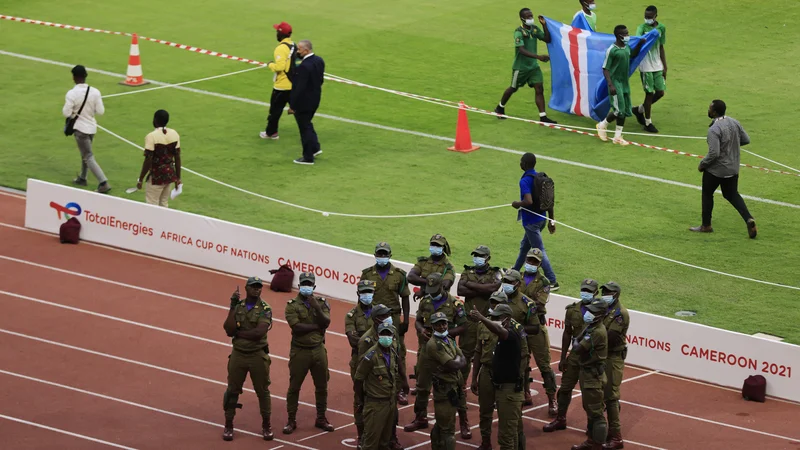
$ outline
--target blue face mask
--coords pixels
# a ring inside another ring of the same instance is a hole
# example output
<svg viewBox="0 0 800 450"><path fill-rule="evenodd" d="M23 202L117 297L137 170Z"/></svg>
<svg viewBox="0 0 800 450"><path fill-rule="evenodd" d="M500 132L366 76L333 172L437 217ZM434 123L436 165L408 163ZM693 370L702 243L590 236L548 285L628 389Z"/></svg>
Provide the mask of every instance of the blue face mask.
<svg viewBox="0 0 800 450"><path fill-rule="evenodd" d="M379 344L383 347L387 348L391 346L393 341L393 337L391 336L380 336L379 339Z"/></svg>
<svg viewBox="0 0 800 450"><path fill-rule="evenodd" d="M590 303L591 301L594 297L592 293L590 292L583 292L583 290L580 294L580 297L583 303Z"/></svg>
<svg viewBox="0 0 800 450"><path fill-rule="evenodd" d="M359 295L359 301L365 305L371 305L372 303L374 294L372 293L363 293Z"/></svg>
<svg viewBox="0 0 800 450"><path fill-rule="evenodd" d="M607 305L611 305L614 301L614 299L613 295L605 295L601 297L602 300L606 302Z"/></svg>
<svg viewBox="0 0 800 450"><path fill-rule="evenodd" d="M446 330L442 332L434 332L434 335L440 338L446 338L448 335L448 331Z"/></svg>
<svg viewBox="0 0 800 450"><path fill-rule="evenodd" d="M439 295L433 296L431 297L434 302L441 300L443 294L437 294Z"/></svg>
<svg viewBox="0 0 800 450"><path fill-rule="evenodd" d="M510 294L514 292L515 288L516 287L512 284L506 283L502 283L502 288L503 290L506 294Z"/></svg>
<svg viewBox="0 0 800 450"><path fill-rule="evenodd" d="M588 324L592 322L595 318L594 314L588 311L586 311L583 317L584 322Z"/></svg>
<svg viewBox="0 0 800 450"><path fill-rule="evenodd" d="M376 257L376 262L378 266L385 266L389 263L390 259L389 257Z"/></svg>
<svg viewBox="0 0 800 450"><path fill-rule="evenodd" d="M314 291L314 287L310 286L301 286L299 289L300 294L307 297L312 295Z"/></svg>
<svg viewBox="0 0 800 450"><path fill-rule="evenodd" d="M486 258L482 257L474 256L473 259L474 266L479 267L481 267L485 265L486 263Z"/></svg>
<svg viewBox="0 0 800 450"><path fill-rule="evenodd" d="M383 323L390 325L393 325L393 320L391 316L388 317L388 318L383 321Z"/></svg>
<svg viewBox="0 0 800 450"><path fill-rule="evenodd" d="M539 266L526 263L525 265L525 269L526 273L536 273L538 269L538 267Z"/></svg>
<svg viewBox="0 0 800 450"><path fill-rule="evenodd" d="M439 256L443 254L443 247L435 246L431 245L429 248L431 255L435 256Z"/></svg>

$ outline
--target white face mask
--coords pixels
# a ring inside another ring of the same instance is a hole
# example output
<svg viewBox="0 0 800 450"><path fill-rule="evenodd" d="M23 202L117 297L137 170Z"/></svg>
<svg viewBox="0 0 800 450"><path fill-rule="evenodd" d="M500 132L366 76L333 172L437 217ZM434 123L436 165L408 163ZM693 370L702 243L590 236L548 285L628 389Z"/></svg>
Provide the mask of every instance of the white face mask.
<svg viewBox="0 0 800 450"><path fill-rule="evenodd" d="M530 26L534 25L534 23L535 23L533 18L529 19L525 19L525 25Z"/></svg>
<svg viewBox="0 0 800 450"><path fill-rule="evenodd" d="M645 23L648 25L652 25L655 21L654 19L645 19Z"/></svg>
<svg viewBox="0 0 800 450"><path fill-rule="evenodd" d="M591 11L595 10L597 5L594 3L586 5L590 11Z"/></svg>
<svg viewBox="0 0 800 450"><path fill-rule="evenodd" d="M630 36L624 36L622 39L625 44L628 44L630 40Z"/></svg>

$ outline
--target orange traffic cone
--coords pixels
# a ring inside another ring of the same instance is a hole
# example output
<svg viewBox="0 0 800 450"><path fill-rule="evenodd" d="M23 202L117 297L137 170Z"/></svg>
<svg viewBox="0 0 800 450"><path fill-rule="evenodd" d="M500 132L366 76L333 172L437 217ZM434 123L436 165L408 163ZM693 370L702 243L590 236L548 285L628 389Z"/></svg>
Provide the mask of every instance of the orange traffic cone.
<svg viewBox="0 0 800 450"><path fill-rule="evenodd" d="M139 52L138 41L138 36L133 33L129 57L129 61L125 80L119 83L120 84L130 86L142 86L150 83L143 79L143 75L142 70Z"/></svg>
<svg viewBox="0 0 800 450"><path fill-rule="evenodd" d="M462 100L459 104L455 144L453 147L449 147L448 150L466 153L477 150L481 148L472 144L466 111L464 102Z"/></svg>

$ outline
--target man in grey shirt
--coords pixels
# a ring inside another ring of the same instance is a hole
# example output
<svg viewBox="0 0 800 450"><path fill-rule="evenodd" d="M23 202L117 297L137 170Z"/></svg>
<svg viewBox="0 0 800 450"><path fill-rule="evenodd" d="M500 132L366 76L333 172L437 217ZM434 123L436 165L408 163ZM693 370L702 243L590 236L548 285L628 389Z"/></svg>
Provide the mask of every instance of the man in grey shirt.
<svg viewBox="0 0 800 450"><path fill-rule="evenodd" d="M104 173L94 157L92 150L93 138L97 131L97 123L94 115L104 115L104 107L100 90L86 85L87 72L84 66L78 65L71 70L75 86L65 95L65 103L62 109L62 114L67 118L76 116L80 109L81 112L74 125L74 135L82 160L81 171L73 183L80 186L86 186L88 170L92 172L99 184L97 191L101 193L107 193L111 188ZM85 98L85 104L82 110L81 107Z"/></svg>
<svg viewBox="0 0 800 450"><path fill-rule="evenodd" d="M750 144L750 138L738 121L725 115L726 111L726 104L721 100L713 100L708 111L709 118L713 119L708 131L707 140L709 149L708 153L698 166L698 171L703 172L702 187L702 225L689 228L695 232L713 232L711 222L715 190L720 187L724 198L734 206L746 223L749 237L755 239L757 232L755 221L750 214L744 201L738 192L738 183L740 163L740 146Z"/></svg>

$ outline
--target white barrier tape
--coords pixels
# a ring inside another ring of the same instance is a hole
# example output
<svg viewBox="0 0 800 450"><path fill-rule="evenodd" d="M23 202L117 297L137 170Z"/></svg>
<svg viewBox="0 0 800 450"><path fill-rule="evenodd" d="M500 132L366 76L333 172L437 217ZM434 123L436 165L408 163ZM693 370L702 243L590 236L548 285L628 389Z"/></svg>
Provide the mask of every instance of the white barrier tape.
<svg viewBox="0 0 800 450"><path fill-rule="evenodd" d="M458 107L455 102L374 86L348 79L332 74L326 74L325 78L334 81L381 91L419 100L450 107ZM262 66L267 64L259 61L248 59L164 40L139 35L140 39L158 43L198 53ZM113 32L69 25L57 24L36 20L19 18L0 14L0 19L50 26L65 29L100 32L108 34L132 36L132 33ZM555 125L534 120L503 115L503 117L535 124L550 128L573 132L590 136L596 136L595 134L579 130L594 130L590 128L577 126L567 126ZM629 141L633 145L646 148L663 151L675 154L702 158L702 156L671 149ZM636 135L692 139L707 139L701 136L688 136L627 132L626 135ZM751 168L767 172L771 172L800 177L800 173L792 173L745 164L739 166ZM489 115L497 116L495 112L467 106L467 110ZM775 163L785 167L789 167L779 163Z"/></svg>
<svg viewBox="0 0 800 450"><path fill-rule="evenodd" d="M741 276L699 266L662 256L626 245L597 235L558 221L549 219L544 215L535 212L521 206L521 209L552 222L586 235L623 248L630 250L652 257L683 266L737 279L754 282L767 285L800 291L800 287L777 283Z"/></svg>
<svg viewBox="0 0 800 450"><path fill-rule="evenodd" d="M157 90L167 88L181 86L230 76L261 69L266 66L260 66L237 71L214 76L193 80L172 84L166 84L155 87L145 89L123 92L113 94L105 95L102 98L104 99L128 95Z"/></svg>
<svg viewBox="0 0 800 450"><path fill-rule="evenodd" d="M751 278L719 271L679 261L642 250L608 239L561 222L549 219L545 216L523 207L522 209L552 222L602 241L658 259L687 267L742 280L778 287L800 291L800 287L793 286ZM347 217L368 218L402 218L421 217L431 215L455 214L462 212L468 212L508 207L506 204L489 207L439 213L398 216L377 216L331 213L276 199L246 190L215 179L182 166L183 170L223 186L254 196L304 210L328 215L335 215ZM97 124L99 129L140 150L145 151L141 146Z"/></svg>

